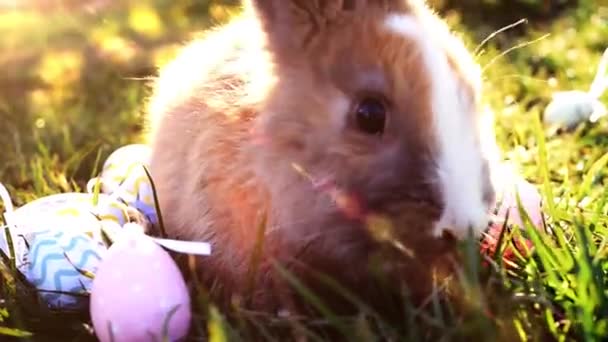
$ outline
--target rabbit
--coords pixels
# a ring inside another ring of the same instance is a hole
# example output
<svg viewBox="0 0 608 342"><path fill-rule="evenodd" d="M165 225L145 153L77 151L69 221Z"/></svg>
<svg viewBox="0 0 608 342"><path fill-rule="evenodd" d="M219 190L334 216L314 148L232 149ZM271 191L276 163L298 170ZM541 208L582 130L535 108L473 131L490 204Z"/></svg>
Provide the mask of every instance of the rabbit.
<svg viewBox="0 0 608 342"><path fill-rule="evenodd" d="M486 229L495 194L492 178L492 160L495 143L491 129L484 124L480 69L463 42L423 0L251 0L245 1L240 15L186 44L172 61L159 70L148 102L151 155L150 172L156 188L166 232L171 238L212 242L212 256L196 259L196 276L208 287L215 286L218 301L242 298L258 310L279 310L295 297L280 270L286 270L314 289L319 288L318 273L328 274L364 298L372 298L375 286L369 271L372 264L384 269L389 278L408 286L412 296L424 296L431 286L433 269L451 272L454 242L471 235L478 237ZM383 250L389 257L378 257Z"/></svg>

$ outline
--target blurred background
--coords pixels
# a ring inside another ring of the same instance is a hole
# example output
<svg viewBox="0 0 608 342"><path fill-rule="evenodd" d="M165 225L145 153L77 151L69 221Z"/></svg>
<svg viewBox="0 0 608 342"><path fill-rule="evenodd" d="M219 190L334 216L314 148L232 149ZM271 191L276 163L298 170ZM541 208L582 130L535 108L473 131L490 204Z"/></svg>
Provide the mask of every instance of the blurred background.
<svg viewBox="0 0 608 342"><path fill-rule="evenodd" d="M147 89L145 78L154 75L157 67L173 54L175 49L202 29L226 20L231 11L235 10L236 1L177 1L165 0L143 1L81 0L0 0L0 180L20 189L32 188L40 194L71 188L70 179L83 179L89 176L97 151L109 153L112 148L137 140L142 130L142 104Z"/></svg>

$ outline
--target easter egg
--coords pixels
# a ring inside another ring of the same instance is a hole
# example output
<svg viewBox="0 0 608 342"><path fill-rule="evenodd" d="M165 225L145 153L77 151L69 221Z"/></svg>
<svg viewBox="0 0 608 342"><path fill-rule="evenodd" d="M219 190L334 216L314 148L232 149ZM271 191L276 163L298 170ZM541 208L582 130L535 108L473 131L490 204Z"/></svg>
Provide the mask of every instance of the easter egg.
<svg viewBox="0 0 608 342"><path fill-rule="evenodd" d="M169 254L150 238L142 234L126 233L110 247L98 269L92 286L90 312L95 332L101 342L118 341L127 341L131 342L161 340L176 341L186 336L189 330L191 318L190 297L185 283L177 266Z"/></svg>
<svg viewBox="0 0 608 342"><path fill-rule="evenodd" d="M51 309L70 310L79 310L85 308L86 296L81 295L90 291L91 281L83 272L94 273L106 247L102 237L102 228L109 222L122 226L129 221L126 205L108 195L93 196L92 194L67 193L43 197L5 214L8 225L8 230L13 242L13 249L17 267L25 277L39 292L41 298ZM4 238L0 242L0 247L8 256L11 252Z"/></svg>
<svg viewBox="0 0 608 342"><path fill-rule="evenodd" d="M106 249L104 245L90 236L75 229L50 229L45 231L40 231L31 235L30 248L25 256L26 262L21 268L27 280L38 289L39 295L51 309L74 310L80 310L86 307L88 299L87 295L91 288L92 279L84 274L89 273L94 273ZM72 219L61 223L66 225L73 224L87 224L84 220Z"/></svg>
<svg viewBox="0 0 608 342"><path fill-rule="evenodd" d="M523 209L530 219L532 224L536 227L541 227L543 222L541 204L542 200L540 195L535 186L524 180L519 180L511 189L505 189L496 215L502 219L508 219L509 223L524 227L524 223L522 219L517 201L517 196L519 196L520 202Z"/></svg>
<svg viewBox="0 0 608 342"><path fill-rule="evenodd" d="M50 217L56 217L60 219L79 218L85 217L90 218L94 218L98 221L107 220L111 220L123 225L128 222L128 211L126 205L108 195L102 194L97 195L81 193L65 193L44 197L31 202L19 208L12 212L5 214L11 226L16 226L20 232L32 232L41 229L45 230L49 223L45 221ZM98 231L95 226L78 227L86 230L90 233Z"/></svg>
<svg viewBox="0 0 608 342"><path fill-rule="evenodd" d="M134 144L121 147L110 155L104 164L99 181L100 180L101 192L114 195L119 198L127 204L137 209L146 216L147 220L154 225L158 223L155 205L154 194L150 180L145 170L149 165L150 149L148 146L140 144ZM89 184L89 191L91 193L96 180L92 180Z"/></svg>
<svg viewBox="0 0 608 342"><path fill-rule="evenodd" d="M542 199L538 191L535 186L523 179L515 175L506 174L502 184L499 184L499 189L498 193L499 197L498 206L496 209L496 219L491 225L482 243L482 250L492 254L496 251L498 242L506 221L508 225L515 225L524 228L524 221L520 213L520 208L517 201L518 195L522 208L529 218L531 223L535 228L539 229L543 226ZM531 250L533 246L531 241L524 239L515 239L515 246L522 254L527 250ZM507 248L502 255L503 259L509 261L514 257L514 252L511 248Z"/></svg>
<svg viewBox="0 0 608 342"><path fill-rule="evenodd" d="M154 198L154 194L151 183L143 167L138 168L134 168L121 184L119 188L115 191L115 195L130 206L135 208L143 214L150 223L157 224L158 222Z"/></svg>
<svg viewBox="0 0 608 342"><path fill-rule="evenodd" d="M112 153L105 162L102 169L102 177L107 183L102 185L104 192L108 193L112 191L111 184L120 184L127 178L134 168L141 168L142 165L147 166L149 163L150 154L151 152L149 147L143 144L133 144L131 145L123 146Z"/></svg>

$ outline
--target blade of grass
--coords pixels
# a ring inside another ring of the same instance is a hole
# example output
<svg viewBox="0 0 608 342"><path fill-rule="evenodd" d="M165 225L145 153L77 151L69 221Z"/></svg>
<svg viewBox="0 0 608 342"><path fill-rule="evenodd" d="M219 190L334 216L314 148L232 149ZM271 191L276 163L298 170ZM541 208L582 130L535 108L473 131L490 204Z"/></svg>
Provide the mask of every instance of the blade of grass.
<svg viewBox="0 0 608 342"><path fill-rule="evenodd" d="M10 255L6 256L8 259L8 263L12 272L17 272L16 258L16 252L14 247L14 243L10 229L8 226L4 226L2 230L5 235L5 239L7 244L8 250L8 251ZM0 250L0 252L4 257L4 252Z"/></svg>
<svg viewBox="0 0 608 342"><path fill-rule="evenodd" d="M212 305L209 309L208 331L209 337L209 342L226 342L230 341L228 338L228 334L226 325L224 320L218 309L213 306Z"/></svg>
<svg viewBox="0 0 608 342"><path fill-rule="evenodd" d="M160 204L158 199L158 195L155 184L149 171L147 167L143 166L145 172L150 182L154 199L155 209L156 210L159 223L159 227L162 239L163 238L168 238L168 236L165 229L163 218L161 211Z"/></svg>
<svg viewBox="0 0 608 342"><path fill-rule="evenodd" d="M93 168L90 174L89 178L93 178L98 176L99 170L101 165L101 160L103 148L101 147L97 149L97 151L96 156L93 164Z"/></svg>
<svg viewBox="0 0 608 342"><path fill-rule="evenodd" d="M309 289L290 272L277 262L273 260L273 265L280 275L290 283L305 300L323 315L332 325L336 327L345 338L352 337L351 332L326 305L323 304L322 300Z"/></svg>
<svg viewBox="0 0 608 342"><path fill-rule="evenodd" d="M551 184L550 172L549 172L547 156L546 139L541 121L539 115L532 115L533 119L533 132L536 137L538 148L538 162L537 164L540 178L543 182L542 192L547 205L548 213L551 216L557 218L556 214L553 190Z"/></svg>
<svg viewBox="0 0 608 342"><path fill-rule="evenodd" d="M582 181L578 188L578 192L576 197L576 201L579 202L591 191L591 187L593 183L596 179L598 175L605 169L608 164L608 152L607 152L595 161L591 166L588 171L584 176Z"/></svg>
<svg viewBox="0 0 608 342"><path fill-rule="evenodd" d="M0 335L13 337L20 338L28 338L33 336L34 335L30 332L18 329L11 328L5 327L0 326Z"/></svg>
<svg viewBox="0 0 608 342"><path fill-rule="evenodd" d="M182 304L178 304L172 308L168 313L166 318L163 323L162 328L162 342L170 342L170 334L169 330L170 322L173 317L177 312Z"/></svg>
<svg viewBox="0 0 608 342"><path fill-rule="evenodd" d="M72 179L78 170L82 162L88 155L92 153L99 144L98 142L87 144L84 148L80 149L74 153L69 153L70 157L64 164L62 168L62 173L68 174L68 178Z"/></svg>

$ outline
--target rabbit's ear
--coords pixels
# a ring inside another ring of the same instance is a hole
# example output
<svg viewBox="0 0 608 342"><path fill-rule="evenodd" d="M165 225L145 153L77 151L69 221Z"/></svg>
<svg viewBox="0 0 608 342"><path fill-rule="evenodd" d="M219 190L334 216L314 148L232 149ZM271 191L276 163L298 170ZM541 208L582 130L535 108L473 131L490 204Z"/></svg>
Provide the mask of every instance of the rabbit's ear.
<svg viewBox="0 0 608 342"><path fill-rule="evenodd" d="M292 51L301 49L316 36L322 35L326 27L345 15L357 14L364 16L368 13L377 13L377 11L390 12L403 12L411 8L411 2L420 0L248 0L249 4L253 7L265 30L272 48L286 49Z"/></svg>
<svg viewBox="0 0 608 342"><path fill-rule="evenodd" d="M369 0L249 0L254 6L263 19L268 23L282 25L296 25L308 22L313 22L325 19L331 19L332 16L343 10L354 10L362 5ZM383 1L381 0L370 0L373 1Z"/></svg>
<svg viewBox="0 0 608 342"><path fill-rule="evenodd" d="M344 8L351 8L358 0L249 0L253 7L258 17L267 36L269 47L280 55L286 55L296 51L302 51L310 40L317 36L319 32L326 23L334 17Z"/></svg>

